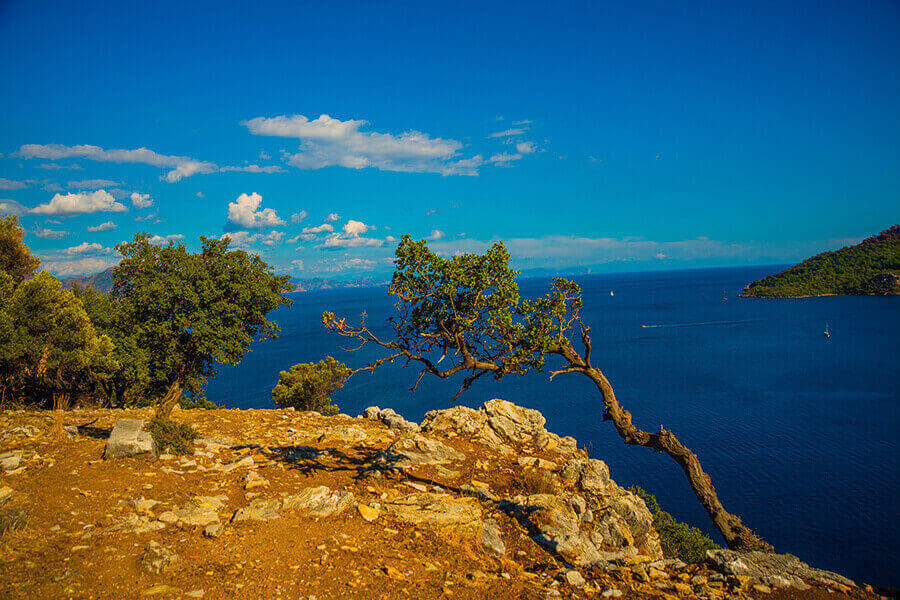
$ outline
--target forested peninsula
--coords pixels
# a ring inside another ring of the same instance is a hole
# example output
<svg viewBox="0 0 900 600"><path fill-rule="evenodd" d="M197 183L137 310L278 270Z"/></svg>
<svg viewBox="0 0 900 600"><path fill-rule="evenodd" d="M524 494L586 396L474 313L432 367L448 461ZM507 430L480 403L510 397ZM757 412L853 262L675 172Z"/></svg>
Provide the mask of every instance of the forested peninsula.
<svg viewBox="0 0 900 600"><path fill-rule="evenodd" d="M853 246L847 246L838 250L822 252L788 269L752 282L742 292L740 296L762 298L794 298L833 295L900 295L900 225L895 225Z"/></svg>

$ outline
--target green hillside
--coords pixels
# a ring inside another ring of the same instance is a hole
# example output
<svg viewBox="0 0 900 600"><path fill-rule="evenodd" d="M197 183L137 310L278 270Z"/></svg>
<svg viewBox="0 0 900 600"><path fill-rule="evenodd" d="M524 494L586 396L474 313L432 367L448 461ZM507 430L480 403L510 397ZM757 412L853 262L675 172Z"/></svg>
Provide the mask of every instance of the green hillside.
<svg viewBox="0 0 900 600"><path fill-rule="evenodd" d="M788 269L753 282L742 291L742 296L764 298L789 298L826 295L895 295L900 293L900 224L894 226L853 246L845 247L839 250L820 253Z"/></svg>

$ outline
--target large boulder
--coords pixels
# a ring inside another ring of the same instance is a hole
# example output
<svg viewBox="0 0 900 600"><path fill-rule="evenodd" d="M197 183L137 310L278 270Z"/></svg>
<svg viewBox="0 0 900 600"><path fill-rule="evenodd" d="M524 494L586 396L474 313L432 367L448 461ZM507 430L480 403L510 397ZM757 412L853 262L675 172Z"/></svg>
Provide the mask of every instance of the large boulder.
<svg viewBox="0 0 900 600"><path fill-rule="evenodd" d="M156 455L158 450L150 433L144 429L147 421L138 419L120 419L115 424L107 441L104 456L106 458L116 458L144 454Z"/></svg>
<svg viewBox="0 0 900 600"><path fill-rule="evenodd" d="M713 568L726 575L749 577L753 580L775 587L793 587L807 590L810 586L809 581L844 591L856 586L853 581L836 573L813 568L794 555L769 553L756 551L744 553L723 549L707 551L706 558Z"/></svg>
<svg viewBox="0 0 900 600"><path fill-rule="evenodd" d="M364 418L372 420L378 420L386 425L393 431L400 433L406 433L417 432L421 429L418 424L407 420L390 408L382 409L376 406L372 406L365 409L363 413Z"/></svg>
<svg viewBox="0 0 900 600"><path fill-rule="evenodd" d="M522 499L518 510L533 532L532 536L535 541L553 551L571 565L584 566L600 561L601 557L587 530L582 529L583 515L575 511L584 504L582 498L580 502L575 498L551 494L533 494Z"/></svg>
<svg viewBox="0 0 900 600"><path fill-rule="evenodd" d="M481 512L479 504L475 499L467 497L456 497L444 494L418 492L386 501L384 509L399 519L413 524L430 526L451 532L473 537L480 532L481 524Z"/></svg>
<svg viewBox="0 0 900 600"><path fill-rule="evenodd" d="M517 442L531 442L535 435L544 431L543 427L546 421L542 414L536 410L520 407L510 402L499 399L492 399L484 404L483 409L488 419L488 425L502 438Z"/></svg>
<svg viewBox="0 0 900 600"><path fill-rule="evenodd" d="M332 490L325 485L304 489L300 494L284 498L282 505L283 509L296 511L303 516L314 517L326 517L339 514L354 503L354 493Z"/></svg>
<svg viewBox="0 0 900 600"><path fill-rule="evenodd" d="M418 434L411 434L398 439L385 450L382 456L383 462L393 467L402 469L424 465L438 465L463 460L466 456L439 441L428 438Z"/></svg>

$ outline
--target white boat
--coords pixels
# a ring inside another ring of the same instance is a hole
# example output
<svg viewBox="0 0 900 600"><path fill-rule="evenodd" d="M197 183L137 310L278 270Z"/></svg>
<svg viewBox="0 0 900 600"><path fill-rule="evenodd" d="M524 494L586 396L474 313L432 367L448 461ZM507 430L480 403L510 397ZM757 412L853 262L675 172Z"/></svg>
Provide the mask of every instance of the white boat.
<svg viewBox="0 0 900 600"><path fill-rule="evenodd" d="M610 296L614 296L614 291L612 290L610 290Z"/></svg>
<svg viewBox="0 0 900 600"><path fill-rule="evenodd" d="M826 322L825 326L824 335L825 338L830 338L831 336L829 326L827 322Z"/></svg>

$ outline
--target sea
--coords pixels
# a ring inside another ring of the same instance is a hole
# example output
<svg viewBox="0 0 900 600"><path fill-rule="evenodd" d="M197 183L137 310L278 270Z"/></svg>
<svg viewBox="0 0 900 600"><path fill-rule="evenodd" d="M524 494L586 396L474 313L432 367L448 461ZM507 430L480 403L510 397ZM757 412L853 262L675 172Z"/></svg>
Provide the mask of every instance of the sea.
<svg viewBox="0 0 900 600"><path fill-rule="evenodd" d="M594 364L608 376L622 405L633 414L635 424L649 431L667 427L698 455L725 505L782 552L791 552L814 566L840 572L858 582L900 588L897 557L900 552L900 455L898 449L900 418L900 297L830 297L782 300L741 299L737 294L747 283L781 268L750 267L573 276L584 290L584 319L591 327ZM638 485L655 494L663 508L721 541L691 491L680 468L666 456L641 447L625 446L610 423L603 421L599 393L583 375L562 375L550 382L546 372L494 381L486 376L453 403L476 407L495 397L542 411L550 431L575 437L593 458L603 459L620 486ZM206 389L209 399L226 407L272 408L271 392L282 369L331 355L355 367L380 356L376 348L350 351L347 341L323 330L320 314L327 309L353 321L365 312L368 323L386 333L383 323L396 309L384 286L291 294L294 304L272 315L282 330L279 338L255 345L238 366L222 368ZM460 382L425 377L414 394L409 390L418 372L398 364L355 375L333 398L343 412L354 415L371 405L393 408L409 419L419 421L427 411L447 407ZM544 294L549 278L521 279L522 297Z"/></svg>

